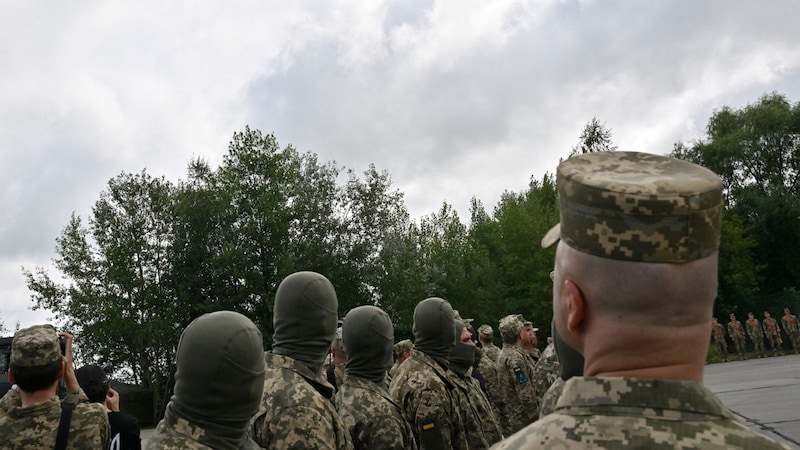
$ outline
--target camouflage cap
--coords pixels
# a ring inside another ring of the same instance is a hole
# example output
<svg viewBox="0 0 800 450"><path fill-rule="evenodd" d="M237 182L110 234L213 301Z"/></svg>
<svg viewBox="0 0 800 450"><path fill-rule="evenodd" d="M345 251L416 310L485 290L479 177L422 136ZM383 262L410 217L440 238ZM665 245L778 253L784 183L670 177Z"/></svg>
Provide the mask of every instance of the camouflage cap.
<svg viewBox="0 0 800 450"><path fill-rule="evenodd" d="M483 324L477 330L479 335L484 338L491 339L493 336L493 330L491 326L487 324Z"/></svg>
<svg viewBox="0 0 800 450"><path fill-rule="evenodd" d="M548 248L560 239L578 251L607 258L646 262L677 263L688 262L709 256L719 248L722 201L722 184L720 178L710 170L686 161L651 154L631 152L601 152L586 154L571 158L560 164L557 170L557 183L560 211L560 223L548 232L542 240L542 247Z"/></svg>
<svg viewBox="0 0 800 450"><path fill-rule="evenodd" d="M461 317L458 310L453 310L455 320L459 320L466 326L467 326L475 319L467 318L466 319Z"/></svg>
<svg viewBox="0 0 800 450"><path fill-rule="evenodd" d="M414 348L414 343L409 339L405 339L394 344L393 348L394 354L398 356L404 352L409 351Z"/></svg>
<svg viewBox="0 0 800 450"><path fill-rule="evenodd" d="M11 363L20 367L37 367L44 366L62 359L62 355L59 342L59 338L55 328L51 325L37 325L17 331L13 337L11 355Z"/></svg>
<svg viewBox="0 0 800 450"><path fill-rule="evenodd" d="M499 330L503 341L510 341L515 339L525 325L531 325L532 323L524 318L521 314L511 314L500 319L499 324ZM539 329L534 329L535 331Z"/></svg>

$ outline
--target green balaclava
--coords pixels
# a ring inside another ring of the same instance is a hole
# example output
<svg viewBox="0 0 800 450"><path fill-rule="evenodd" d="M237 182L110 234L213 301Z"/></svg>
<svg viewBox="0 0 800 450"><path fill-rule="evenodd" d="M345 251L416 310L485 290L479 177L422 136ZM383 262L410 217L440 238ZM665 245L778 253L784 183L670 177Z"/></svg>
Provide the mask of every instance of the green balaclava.
<svg viewBox="0 0 800 450"><path fill-rule="evenodd" d="M349 376L360 377L385 386L386 372L393 364L393 353L394 329L388 314L379 308L367 305L357 307L349 311L344 319L342 327L342 334L345 350L348 356L344 372Z"/></svg>
<svg viewBox="0 0 800 450"><path fill-rule="evenodd" d="M436 297L431 297L420 302L416 307L414 313L413 331L415 348L432 358L445 368L449 367L448 356L456 341L455 337L454 316L452 307L446 300Z"/></svg>
<svg viewBox="0 0 800 450"><path fill-rule="evenodd" d="M555 322L551 321L551 326L554 344L560 367L560 377L565 381L575 376L582 376L584 368L584 357L576 350L563 341L556 329Z"/></svg>
<svg viewBox="0 0 800 450"><path fill-rule="evenodd" d="M292 358L301 362L315 373L319 373L328 353L337 328L337 320L338 300L333 286L327 278L315 272L305 271L289 275L282 281L277 290L275 299L273 321L274 330L272 352Z"/></svg>
<svg viewBox="0 0 800 450"><path fill-rule="evenodd" d="M214 448L258 448L247 436L249 421L258 411L264 383L265 365L262 334L250 319L238 313L227 311L219 311L204 315L194 320L182 333L177 349L174 393L167 408L167 413L184 419L206 431L204 441Z"/></svg>
<svg viewBox="0 0 800 450"><path fill-rule="evenodd" d="M460 341L460 337L465 327L464 323L459 320L455 320L454 323L456 342L454 346L450 351L448 358L450 365L450 369L462 379L466 377L467 372L474 362L475 358L475 346L466 344Z"/></svg>

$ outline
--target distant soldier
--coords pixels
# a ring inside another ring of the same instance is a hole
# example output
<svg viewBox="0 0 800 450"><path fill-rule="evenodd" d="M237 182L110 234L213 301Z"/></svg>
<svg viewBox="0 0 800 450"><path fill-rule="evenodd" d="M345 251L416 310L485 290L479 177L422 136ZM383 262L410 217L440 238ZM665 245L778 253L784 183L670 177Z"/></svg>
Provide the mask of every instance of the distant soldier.
<svg viewBox="0 0 800 450"><path fill-rule="evenodd" d="M60 440L66 449L95 449L110 448L110 428L105 409L102 405L90 402L79 385L75 375L72 356L72 334L58 333L52 325L37 325L16 331L12 342L8 379L16 385L0 400L0 449L37 449L54 448ZM65 379L68 394L62 403L57 396L57 387L61 378ZM63 339L64 345L63 355L58 338Z"/></svg>
<svg viewBox="0 0 800 450"><path fill-rule="evenodd" d="M524 348L531 342L533 334L531 323L523 318L521 314L513 314L504 317L500 320L499 327L502 339L504 344L497 362L499 400L497 402L500 419L504 434L508 436L523 428L537 419L539 410L539 395L533 382L535 367L532 359Z"/></svg>
<svg viewBox="0 0 800 450"><path fill-rule="evenodd" d="M749 336L754 345L754 349L759 358L765 357L764 336L760 322L755 318L753 312L748 313L748 318L746 322L746 328Z"/></svg>
<svg viewBox="0 0 800 450"><path fill-rule="evenodd" d="M502 432L488 399L481 388L478 381L471 376L476 346L471 339L471 334L460 320L455 320L455 330L458 341L450 352L448 359L450 363L449 373L451 382L457 387L453 391L460 403L459 409L470 449L487 449L494 443L502 440Z"/></svg>
<svg viewBox="0 0 800 450"><path fill-rule="evenodd" d="M500 349L493 344L493 328L485 323L478 328L478 338L482 347L479 352L479 356L478 369L483 379L486 393L499 421L499 414L497 401L499 396L498 390L496 361L499 356Z"/></svg>
<svg viewBox="0 0 800 450"><path fill-rule="evenodd" d="M795 315L791 314L789 308L785 306L784 311L784 315L782 318L782 325L787 334L796 354L797 354L800 346L800 323Z"/></svg>
<svg viewBox="0 0 800 450"><path fill-rule="evenodd" d="M336 332L338 301L334 287L325 276L312 272L297 272L286 277L279 285L275 295L273 314L273 325L274 329L272 350L266 353L266 371L260 408L253 420L253 436L257 443L266 449L297 448L352 449L348 433L332 402L334 389L327 381L321 369Z"/></svg>
<svg viewBox="0 0 800 450"><path fill-rule="evenodd" d="M769 311L764 311L763 329L766 338L770 343L774 355L783 354L781 350L781 331L777 322L771 315Z"/></svg>
<svg viewBox="0 0 800 450"><path fill-rule="evenodd" d="M456 341L453 310L448 302L440 298L434 297L421 301L414 310L413 321L414 348L411 352L411 356L399 367L390 385L390 393L394 401L401 406L405 419L411 424L418 445L422 450L439 449L469 449L465 431L459 410L459 403L451 391L456 388L449 380L447 373L449 365L448 356Z"/></svg>
<svg viewBox="0 0 800 450"><path fill-rule="evenodd" d="M409 339L405 339L393 345L393 351L395 358L394 364L389 371L389 377L390 379L395 376L396 373L399 366L409 357L414 346L413 342Z"/></svg>
<svg viewBox="0 0 800 450"><path fill-rule="evenodd" d="M728 362L728 354L727 343L725 337L725 331L722 325L719 323L717 318L712 318L712 335L714 339L716 347L717 352L724 362Z"/></svg>
<svg viewBox="0 0 800 450"><path fill-rule="evenodd" d="M540 404L545 393L559 376L559 364L558 357L555 350L552 337L547 337L547 346L541 355L535 366L534 381Z"/></svg>
<svg viewBox="0 0 800 450"><path fill-rule="evenodd" d="M734 342L737 353L742 360L746 359L745 332L743 327L740 321L736 320L735 314L731 313L729 316L730 320L727 326L728 333L733 342Z"/></svg>
<svg viewBox="0 0 800 450"><path fill-rule="evenodd" d="M483 356L492 361L496 361L501 349L494 345L493 340L493 330L491 326L483 323L478 329L478 338L483 350Z"/></svg>
<svg viewBox="0 0 800 450"><path fill-rule="evenodd" d="M354 308L346 315L341 329L344 347L349 355L345 370L347 375L335 397L335 403L356 449L415 450L416 446L412 429L403 417L401 409L391 398L385 376L387 370L392 364L392 348L394 337L393 325L388 315L378 307L366 305Z"/></svg>
<svg viewBox="0 0 800 450"><path fill-rule="evenodd" d="M338 327L334 339L331 345L331 364L326 371L326 376L329 382L337 391L342 384L345 377L345 365L347 361L347 354L344 347L342 339L342 328Z"/></svg>

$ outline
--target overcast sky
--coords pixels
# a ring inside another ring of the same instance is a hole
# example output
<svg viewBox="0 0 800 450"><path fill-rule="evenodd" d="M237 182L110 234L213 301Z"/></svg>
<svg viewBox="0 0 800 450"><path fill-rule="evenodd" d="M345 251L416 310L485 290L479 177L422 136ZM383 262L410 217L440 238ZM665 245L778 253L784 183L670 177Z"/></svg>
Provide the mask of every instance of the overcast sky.
<svg viewBox="0 0 800 450"><path fill-rule="evenodd" d="M794 103L800 99L800 1L590 1L420 0L46 2L5 0L0 17L0 272L0 319L10 328L44 322L50 314L33 310L20 268L51 267L56 239L73 211L85 218L109 179L122 172L146 171L175 181L185 177L187 161L198 156L217 166L233 133L248 126L276 134L278 141L362 172L371 163L390 173L415 219L433 212L446 200L466 218L470 198L476 196L491 211L503 190L522 191L530 179L552 171L575 144L582 126L594 116L612 130L614 142L621 149L667 154L675 142L699 140L713 111L724 106L742 107L775 90Z"/></svg>

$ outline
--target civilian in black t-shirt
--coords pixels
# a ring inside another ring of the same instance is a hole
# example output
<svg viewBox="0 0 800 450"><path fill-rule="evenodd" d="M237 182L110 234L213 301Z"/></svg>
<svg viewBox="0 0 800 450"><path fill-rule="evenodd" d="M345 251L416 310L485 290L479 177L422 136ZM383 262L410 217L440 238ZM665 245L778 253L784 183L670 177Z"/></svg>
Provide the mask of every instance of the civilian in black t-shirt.
<svg viewBox="0 0 800 450"><path fill-rule="evenodd" d="M119 395L114 389L110 388L108 377L103 369L95 365L85 365L75 372L79 384L86 394L90 401L104 404L107 410L111 433L111 443L110 450L141 450L140 428L136 417L119 411Z"/></svg>

